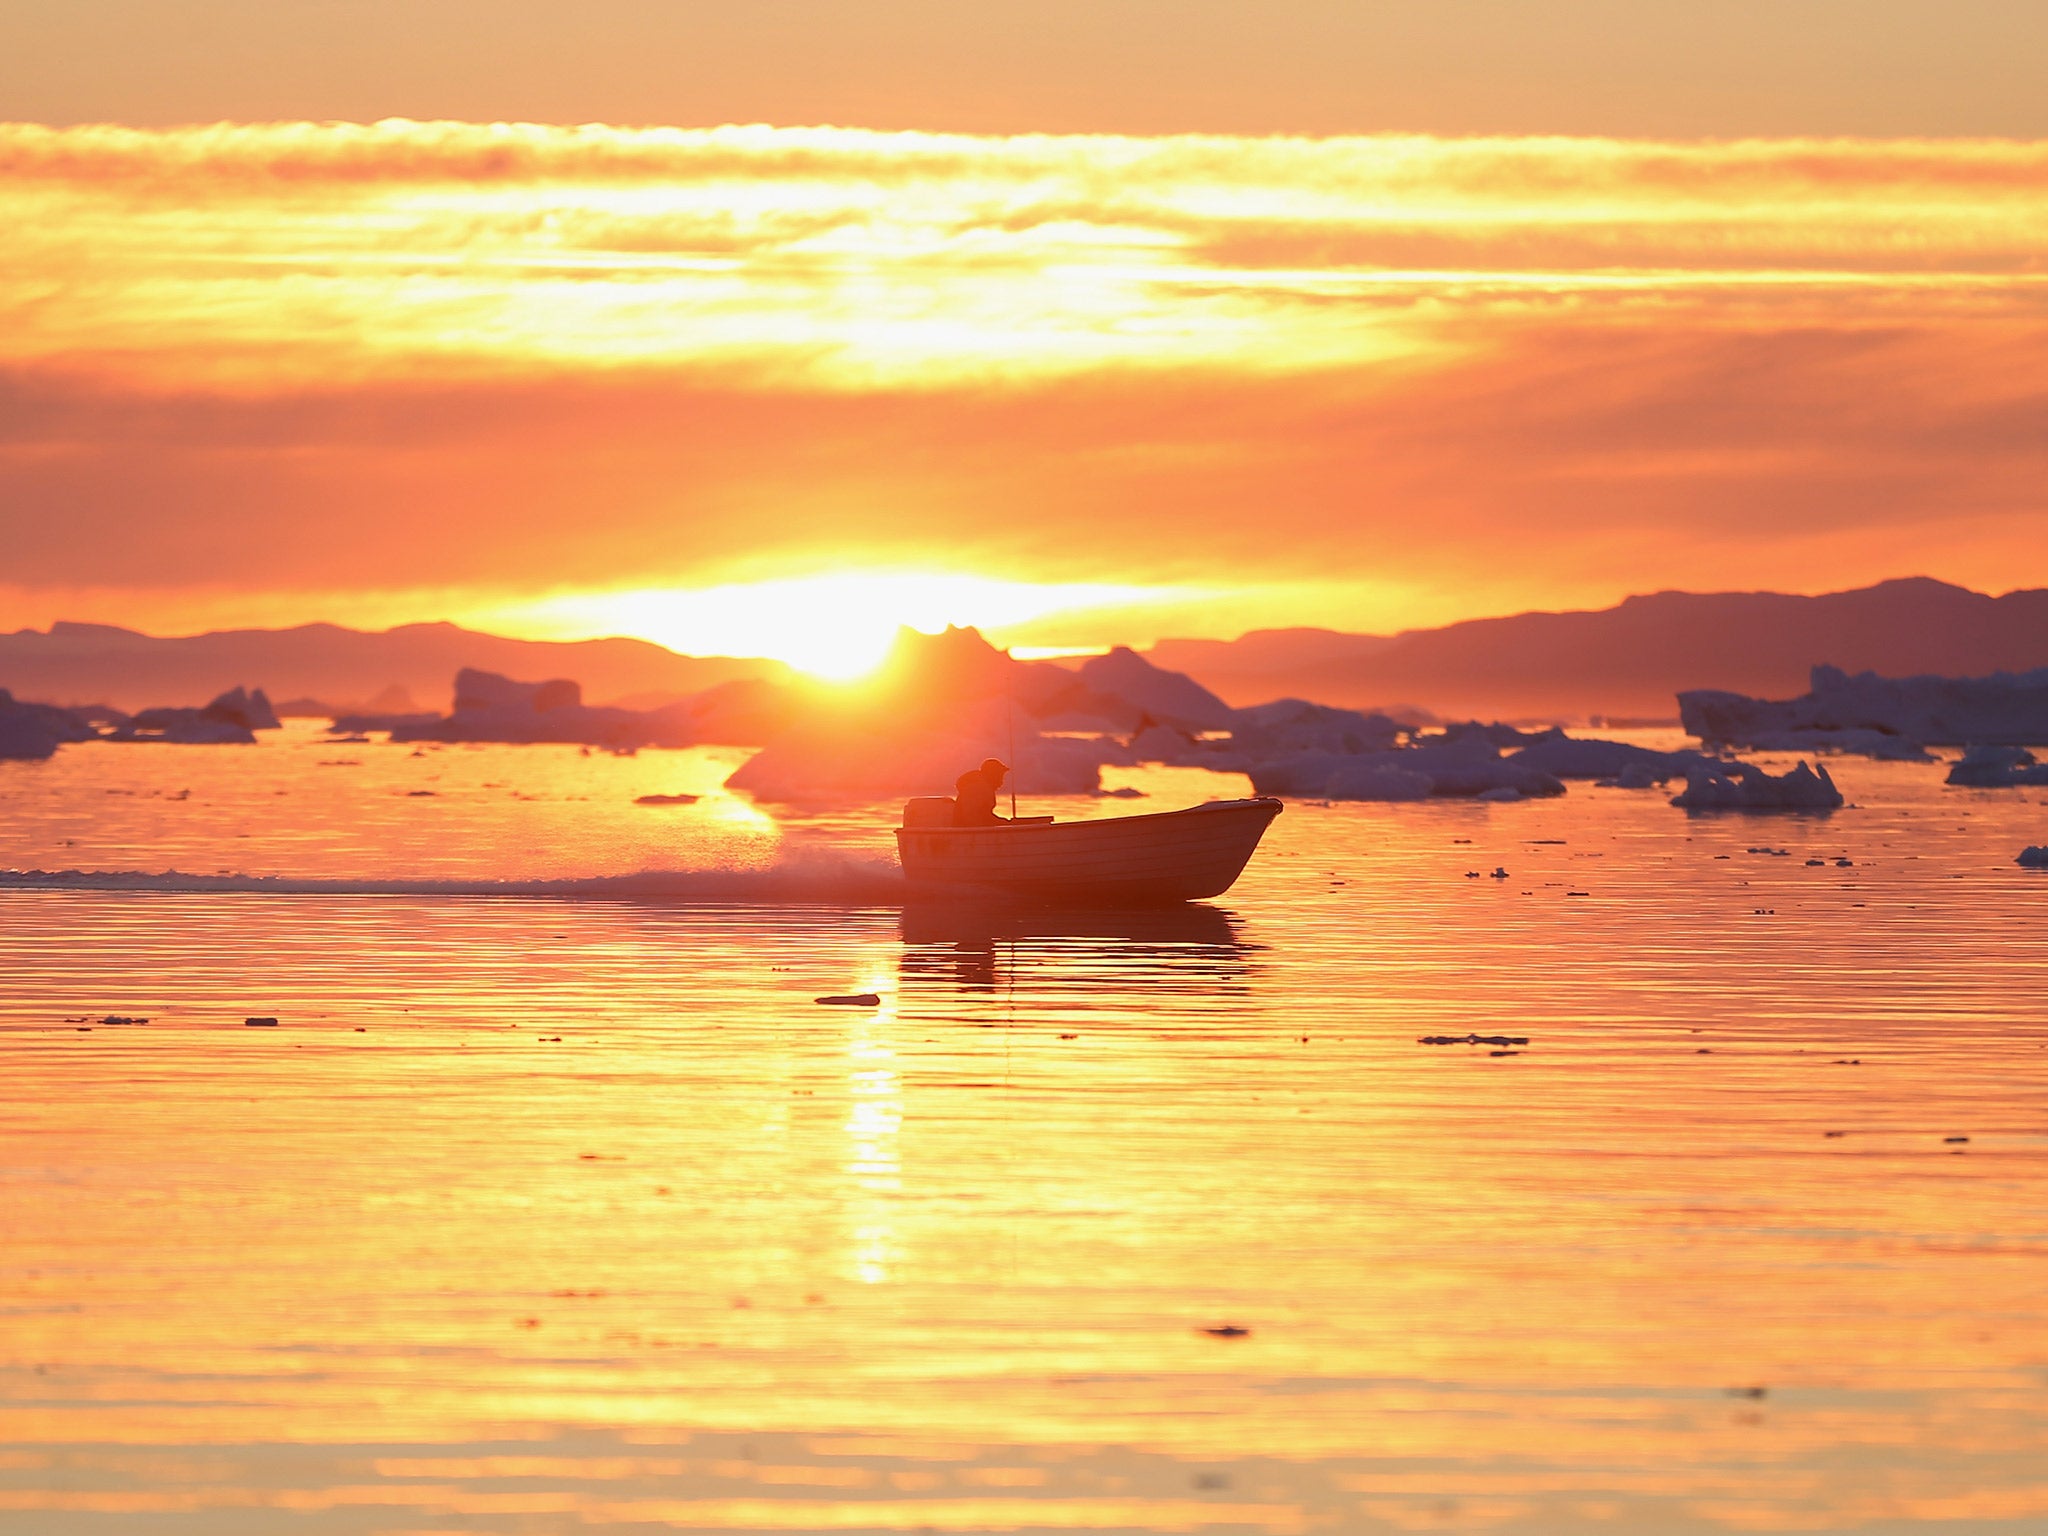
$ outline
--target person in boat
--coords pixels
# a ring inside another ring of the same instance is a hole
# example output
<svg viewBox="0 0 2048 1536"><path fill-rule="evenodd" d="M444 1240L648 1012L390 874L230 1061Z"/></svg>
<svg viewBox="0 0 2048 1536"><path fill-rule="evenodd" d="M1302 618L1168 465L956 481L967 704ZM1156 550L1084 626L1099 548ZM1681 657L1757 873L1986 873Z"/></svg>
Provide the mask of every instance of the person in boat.
<svg viewBox="0 0 2048 1536"><path fill-rule="evenodd" d="M954 825L965 827L1002 824L1008 820L996 813L997 794L1009 771L1008 767L998 759L989 758L978 767L960 775L956 782Z"/></svg>

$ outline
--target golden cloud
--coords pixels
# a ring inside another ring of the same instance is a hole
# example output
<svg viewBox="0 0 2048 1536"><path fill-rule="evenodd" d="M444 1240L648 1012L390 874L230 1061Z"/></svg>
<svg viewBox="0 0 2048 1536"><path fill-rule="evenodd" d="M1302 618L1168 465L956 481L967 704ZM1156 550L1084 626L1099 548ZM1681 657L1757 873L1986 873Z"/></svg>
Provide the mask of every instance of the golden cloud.
<svg viewBox="0 0 2048 1536"><path fill-rule="evenodd" d="M0 509L22 580L181 583L203 564L305 584L603 582L627 564L671 578L862 551L1078 580L1348 573L1428 590L1492 581L1500 602L1592 598L1638 586L1773 579L1807 587L1910 568L2048 579L2040 528L2048 392L2048 145L1991 141L1654 143L1583 139L981 137L747 126L695 131L398 122L0 130Z"/></svg>

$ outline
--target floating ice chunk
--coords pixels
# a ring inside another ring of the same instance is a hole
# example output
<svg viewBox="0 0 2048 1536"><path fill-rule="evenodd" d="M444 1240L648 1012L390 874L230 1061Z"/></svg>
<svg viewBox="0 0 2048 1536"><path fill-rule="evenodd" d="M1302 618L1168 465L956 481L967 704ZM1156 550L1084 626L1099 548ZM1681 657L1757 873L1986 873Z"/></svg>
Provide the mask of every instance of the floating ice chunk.
<svg viewBox="0 0 2048 1536"><path fill-rule="evenodd" d="M1741 744L1751 750L1762 752L1801 752L1818 754L1857 755L1885 761L1931 762L1936 760L1917 741L1881 730L1860 728L1824 729L1817 728L1754 732Z"/></svg>
<svg viewBox="0 0 2048 1536"><path fill-rule="evenodd" d="M786 731L731 775L725 784L765 801L798 804L854 804L951 791L960 774L992 756L1012 763L1016 791L1023 794L1093 794L1100 786L1100 766L1128 758L1114 743L1018 736L1012 760L1008 722L1001 707L974 712L952 728L910 728L868 718L811 720Z"/></svg>
<svg viewBox="0 0 2048 1536"><path fill-rule="evenodd" d="M2048 846L2029 846L2016 856L2015 863L2027 867L2048 868Z"/></svg>
<svg viewBox="0 0 2048 1536"><path fill-rule="evenodd" d="M1968 749L1961 760L1951 768L1946 780L1949 785L1972 787L2012 787L2024 785L2048 785L2048 765L2038 763L2033 754L2022 747L2007 745L1978 745Z"/></svg>
<svg viewBox="0 0 2048 1536"><path fill-rule="evenodd" d="M1154 722L1135 734L1129 744L1129 753L1136 762L1157 763L1172 766L1218 766L1228 751L1224 744L1203 741L1179 728Z"/></svg>
<svg viewBox="0 0 2048 1536"><path fill-rule="evenodd" d="M1626 787L1639 787L1683 775L1697 768L1720 769L1720 761L1690 750L1665 753L1627 743L1606 740L1574 738L1559 729L1541 737L1511 755L1507 761L1542 771L1561 779L1617 779L1634 771L1637 782Z"/></svg>
<svg viewBox="0 0 2048 1536"><path fill-rule="evenodd" d="M1404 800L1425 798L1418 781L1427 781L1430 796L1472 798L1503 787L1529 797L1563 794L1564 784L1551 774L1494 756L1492 747L1479 743L1462 746L1438 744L1383 752L1355 753L1308 752L1250 765L1247 770L1257 793L1338 800Z"/></svg>
<svg viewBox="0 0 2048 1536"><path fill-rule="evenodd" d="M264 691L259 687L252 692L239 686L216 697L200 713L209 719L240 725L251 731L281 729L281 722Z"/></svg>
<svg viewBox="0 0 2048 1536"><path fill-rule="evenodd" d="M1500 785L1482 792L1476 798L1480 801L1506 803L1519 801L1526 798L1520 790L1510 785Z"/></svg>
<svg viewBox="0 0 2048 1536"><path fill-rule="evenodd" d="M1562 795L1566 789L1559 776L1514 758L1502 759L1484 741L1448 742L1426 737L1416 746L1391 755L1403 765L1430 776L1437 797L1474 797L1496 788L1511 787L1527 798Z"/></svg>
<svg viewBox="0 0 2048 1536"><path fill-rule="evenodd" d="M536 683L520 682L501 675L463 667L457 672L454 687L454 708L455 712L509 708L524 708L539 712L581 705L581 685L570 679L555 679Z"/></svg>
<svg viewBox="0 0 2048 1536"><path fill-rule="evenodd" d="M1428 775L1375 759L1344 763L1324 781L1322 793L1332 799L1393 802L1416 801L1430 798L1435 793L1434 782ZM1259 776L1254 775L1255 787Z"/></svg>
<svg viewBox="0 0 2048 1536"><path fill-rule="evenodd" d="M16 701L6 689L0 687L0 759L37 760L51 757L59 745L93 739L98 733L79 713L52 705Z"/></svg>
<svg viewBox="0 0 2048 1536"><path fill-rule="evenodd" d="M1784 732L1828 732L1841 750L1864 751L1862 746L1848 745L1866 731L1911 742L1957 745L1973 742L2011 744L2048 743L2048 668L2020 674L1996 673L1980 678L1911 677L1887 678L1866 672L1853 677L1832 666L1813 667L1808 695L1790 701L1768 701L1716 690L1693 690L1678 695L1684 728L1706 741L1749 746Z"/></svg>
<svg viewBox="0 0 2048 1536"><path fill-rule="evenodd" d="M628 751L643 746L687 746L701 739L689 703L644 712L583 704L579 684L565 678L530 684L466 667L456 674L453 713L448 716L354 716L337 719L331 728L337 731L389 730L393 742L569 743Z"/></svg>
<svg viewBox="0 0 2048 1536"><path fill-rule="evenodd" d="M1690 809L1834 809L1845 803L1824 765L1816 770L1802 760L1794 769L1778 777L1746 765L1731 765L1732 773L1700 769L1689 775L1687 789L1672 799L1672 805Z"/></svg>
<svg viewBox="0 0 2048 1536"><path fill-rule="evenodd" d="M1249 759L1310 751L1356 753L1385 751L1394 748L1411 728L1383 714L1366 713L1289 698L1238 710L1229 746Z"/></svg>
<svg viewBox="0 0 2048 1536"><path fill-rule="evenodd" d="M181 744L255 744L255 730L280 729L280 722L262 688L251 691L239 686L218 696L203 708L157 707L141 710L111 735L110 739L126 741L154 741Z"/></svg>
<svg viewBox="0 0 2048 1536"><path fill-rule="evenodd" d="M1467 721L1447 723L1440 734L1424 738L1425 742L1449 745L1481 743L1498 750L1527 746L1545 738L1551 732L1525 731L1498 721L1491 722Z"/></svg>
<svg viewBox="0 0 2048 1536"><path fill-rule="evenodd" d="M1189 676L1158 667L1127 647L1119 646L1104 655L1089 659L1078 670L1079 681L1088 689L1100 694L1110 695L1158 721L1198 729L1224 729L1233 725L1237 712Z"/></svg>

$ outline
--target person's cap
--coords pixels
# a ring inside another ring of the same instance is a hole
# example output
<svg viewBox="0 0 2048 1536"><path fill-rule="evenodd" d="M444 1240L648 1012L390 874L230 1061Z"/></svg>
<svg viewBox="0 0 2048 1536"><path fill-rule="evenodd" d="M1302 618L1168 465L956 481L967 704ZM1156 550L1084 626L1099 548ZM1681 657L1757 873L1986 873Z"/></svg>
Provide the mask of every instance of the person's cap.
<svg viewBox="0 0 2048 1536"><path fill-rule="evenodd" d="M983 771L994 770L1006 774L1009 770L1007 765L995 758L985 759L981 766Z"/></svg>

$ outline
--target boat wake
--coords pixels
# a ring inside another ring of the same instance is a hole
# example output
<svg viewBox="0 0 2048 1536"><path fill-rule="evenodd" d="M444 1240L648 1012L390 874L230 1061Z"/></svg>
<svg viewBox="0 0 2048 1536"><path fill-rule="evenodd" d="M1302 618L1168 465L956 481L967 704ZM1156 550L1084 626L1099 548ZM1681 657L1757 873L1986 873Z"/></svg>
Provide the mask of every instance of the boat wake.
<svg viewBox="0 0 2048 1536"><path fill-rule="evenodd" d="M757 869L711 868L643 871L625 875L510 880L467 877L435 878L343 878L191 874L175 871L0 870L0 891L65 891L170 894L236 894L302 896L501 897L623 901L694 905L809 905L847 907L901 907L908 888L894 863L848 858L815 857L789 860Z"/></svg>

